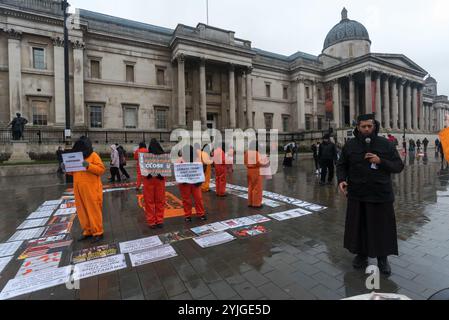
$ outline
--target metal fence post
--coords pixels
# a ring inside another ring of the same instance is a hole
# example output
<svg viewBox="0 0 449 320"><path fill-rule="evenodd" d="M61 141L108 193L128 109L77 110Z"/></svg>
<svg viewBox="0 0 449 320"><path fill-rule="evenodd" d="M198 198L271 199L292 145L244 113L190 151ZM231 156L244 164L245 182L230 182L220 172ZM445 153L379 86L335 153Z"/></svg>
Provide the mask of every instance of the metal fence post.
<svg viewBox="0 0 449 320"><path fill-rule="evenodd" d="M105 135L105 141L107 145L108 143L108 133L106 130Z"/></svg>

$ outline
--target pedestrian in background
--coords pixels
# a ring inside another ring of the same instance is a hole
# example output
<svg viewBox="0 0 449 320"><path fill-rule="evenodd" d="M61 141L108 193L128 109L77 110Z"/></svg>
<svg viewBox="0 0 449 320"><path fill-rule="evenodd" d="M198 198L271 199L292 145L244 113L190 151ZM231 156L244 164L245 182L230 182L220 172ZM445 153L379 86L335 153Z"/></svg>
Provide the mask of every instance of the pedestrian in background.
<svg viewBox="0 0 449 320"><path fill-rule="evenodd" d="M330 135L326 134L323 138L323 142L320 144L318 156L321 169L321 178L320 185L326 185L326 177L329 185L333 184L335 160L337 160L337 149L335 144L330 141Z"/></svg>
<svg viewBox="0 0 449 320"><path fill-rule="evenodd" d="M110 182L115 183L116 181L116 177L118 182L121 182L121 179L119 169L120 165L119 154L116 145L114 144L115 145L111 145L111 154L110 169L111 177Z"/></svg>

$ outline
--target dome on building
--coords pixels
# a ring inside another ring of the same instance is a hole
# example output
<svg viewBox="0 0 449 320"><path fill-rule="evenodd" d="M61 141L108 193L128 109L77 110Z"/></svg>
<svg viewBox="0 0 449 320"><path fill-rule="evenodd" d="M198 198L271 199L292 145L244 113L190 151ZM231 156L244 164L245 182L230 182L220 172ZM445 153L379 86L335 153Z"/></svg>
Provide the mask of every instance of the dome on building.
<svg viewBox="0 0 449 320"><path fill-rule="evenodd" d="M429 75L430 76L426 78L425 83L428 84L432 84L437 83L436 79L435 79Z"/></svg>
<svg viewBox="0 0 449 320"><path fill-rule="evenodd" d="M344 8L342 12L342 20L330 30L325 40L323 51L331 46L344 41L353 40L363 40L367 41L371 43L367 29L360 23L354 20L348 19L348 11Z"/></svg>

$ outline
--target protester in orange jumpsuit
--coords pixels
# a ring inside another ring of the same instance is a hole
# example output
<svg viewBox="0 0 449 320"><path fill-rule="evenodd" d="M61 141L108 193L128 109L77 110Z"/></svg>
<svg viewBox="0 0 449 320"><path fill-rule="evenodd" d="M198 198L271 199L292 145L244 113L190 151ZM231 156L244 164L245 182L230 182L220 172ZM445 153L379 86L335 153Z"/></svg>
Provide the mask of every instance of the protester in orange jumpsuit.
<svg viewBox="0 0 449 320"><path fill-rule="evenodd" d="M77 213L83 233L77 241L83 241L92 237L92 243L99 242L103 237L104 232L103 227L102 213L103 195L103 186L101 181L101 177L104 173L106 169L101 159L97 153L93 152L91 141L86 137L81 137L74 145L71 152L82 152L84 159L83 166L87 171L73 172L73 186Z"/></svg>
<svg viewBox="0 0 449 320"><path fill-rule="evenodd" d="M201 152L201 162L203 163L205 175L205 181L202 185L201 188L202 192L209 192L212 169L213 160L210 157L210 146L205 144Z"/></svg>
<svg viewBox="0 0 449 320"><path fill-rule="evenodd" d="M202 183L192 184L182 183L178 185L180 190L182 200L184 209L185 221L190 223L192 220L192 201L191 197L192 195L195 202L195 206L196 214L203 221L207 220L207 215L206 217L203 201L201 187ZM190 145L185 145L181 151L181 157L178 161L178 163L186 163L201 162L198 156L198 150L194 150L194 148Z"/></svg>
<svg viewBox="0 0 449 320"><path fill-rule="evenodd" d="M445 129L442 130L439 134L440 142L444 156L446 161L449 162L449 115L446 115L445 118Z"/></svg>
<svg viewBox="0 0 449 320"><path fill-rule="evenodd" d="M260 208L262 207L263 195L263 177L260 173L260 168L269 165L269 162L267 158L262 156L258 151L257 141L251 141L248 149L245 153L244 158L244 162L247 169L248 191L248 207Z"/></svg>
<svg viewBox="0 0 449 320"><path fill-rule="evenodd" d="M141 142L140 144L139 142L139 147L134 153L134 159L137 160L136 168L137 174L136 190L139 190L142 183L141 170L140 171L139 158L139 153L148 153L149 151L146 146L145 142Z"/></svg>
<svg viewBox="0 0 449 320"><path fill-rule="evenodd" d="M163 228L163 223L165 207L166 198L165 194L166 190L165 183L165 178L160 175L155 176L149 175L143 180L143 192L145 204L145 210L147 223L151 229L159 228ZM157 155L160 155L165 153L163 149L159 143L156 139L152 139L149 146L149 153Z"/></svg>
<svg viewBox="0 0 449 320"><path fill-rule="evenodd" d="M226 164L227 170L227 174L232 174L234 170L233 166L234 158L234 149L232 145L231 145L227 153L227 159Z"/></svg>
<svg viewBox="0 0 449 320"><path fill-rule="evenodd" d="M224 150L226 150L225 143L222 143L222 146L215 149L213 158L215 171L216 185L216 195L220 197L226 197L226 174L227 170L226 159L226 154Z"/></svg>

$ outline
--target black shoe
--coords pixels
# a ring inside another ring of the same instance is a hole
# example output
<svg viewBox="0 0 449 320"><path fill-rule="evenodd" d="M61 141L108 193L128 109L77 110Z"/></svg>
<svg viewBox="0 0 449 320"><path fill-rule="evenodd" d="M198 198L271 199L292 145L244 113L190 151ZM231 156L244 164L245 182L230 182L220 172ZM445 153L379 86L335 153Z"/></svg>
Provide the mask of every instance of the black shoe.
<svg viewBox="0 0 449 320"><path fill-rule="evenodd" d="M91 242L92 244L100 242L104 237L103 235L98 235L100 236L94 236Z"/></svg>
<svg viewBox="0 0 449 320"><path fill-rule="evenodd" d="M192 218L191 217L187 217L186 219L185 217L185 222L192 222Z"/></svg>
<svg viewBox="0 0 449 320"><path fill-rule="evenodd" d="M391 275L391 267L388 261L387 257L378 257L378 267L381 273L385 275Z"/></svg>
<svg viewBox="0 0 449 320"><path fill-rule="evenodd" d="M162 224L157 224L156 227L161 229L161 227L162 229L164 225L161 223Z"/></svg>
<svg viewBox="0 0 449 320"><path fill-rule="evenodd" d="M93 237L90 235L83 235L81 236L76 240L79 242L81 242L89 239Z"/></svg>
<svg viewBox="0 0 449 320"><path fill-rule="evenodd" d="M353 267L356 269L362 269L367 267L368 265L368 257L366 256L361 255L357 255L354 259L352 263Z"/></svg>
<svg viewBox="0 0 449 320"><path fill-rule="evenodd" d="M208 216L204 215L200 217L200 220L205 221L207 221L207 217Z"/></svg>

